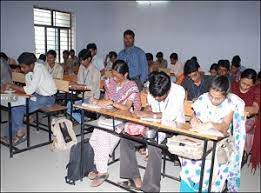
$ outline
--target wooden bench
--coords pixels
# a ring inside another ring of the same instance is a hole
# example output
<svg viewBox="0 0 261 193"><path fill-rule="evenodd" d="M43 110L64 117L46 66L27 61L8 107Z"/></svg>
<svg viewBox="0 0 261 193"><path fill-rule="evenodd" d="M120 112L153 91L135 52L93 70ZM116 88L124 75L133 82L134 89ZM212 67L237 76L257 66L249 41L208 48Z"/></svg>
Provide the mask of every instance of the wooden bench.
<svg viewBox="0 0 261 193"><path fill-rule="evenodd" d="M25 84L25 74L17 72L12 72L12 80L14 83Z"/></svg>
<svg viewBox="0 0 261 193"><path fill-rule="evenodd" d="M40 108L37 112L36 110L36 127L38 131L39 129L39 112L45 114L47 117L48 125L41 124L48 127L48 129L42 128L41 129L48 132L49 134L49 141L51 141L51 116L56 113L62 112L66 113L67 107L62 105L57 104L53 104L52 106ZM54 79L57 90L60 91L68 93L69 91L69 81L62 80L56 79Z"/></svg>

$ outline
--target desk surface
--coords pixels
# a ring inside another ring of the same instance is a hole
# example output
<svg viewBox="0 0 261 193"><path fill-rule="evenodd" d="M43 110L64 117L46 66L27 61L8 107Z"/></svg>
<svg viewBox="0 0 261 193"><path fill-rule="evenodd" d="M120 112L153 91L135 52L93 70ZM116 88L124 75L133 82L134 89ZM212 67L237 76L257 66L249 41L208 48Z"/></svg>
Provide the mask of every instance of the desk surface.
<svg viewBox="0 0 261 193"><path fill-rule="evenodd" d="M73 82L71 84L70 82L69 89L71 91L83 91L81 92L86 91L90 91L90 87L89 89L86 85L82 84L80 84Z"/></svg>
<svg viewBox="0 0 261 193"><path fill-rule="evenodd" d="M197 138L202 138L210 140L218 140L223 138L225 137L220 137L209 135L204 135L195 131L191 131L190 128L190 124L186 123L182 124L177 124L176 126L170 125L166 125L161 123L145 121L140 119L134 114L131 113L127 111L123 111L114 109L108 109L100 108L98 109L90 108L80 105L72 105L76 108L82 109L87 111L94 112L100 114L105 115L116 118L121 119L126 121L130 121L147 126L151 126L152 127L157 128L158 131L175 132L181 134L185 134L190 135Z"/></svg>
<svg viewBox="0 0 261 193"><path fill-rule="evenodd" d="M26 93L16 92L10 94L6 93L2 92L4 93L1 92L1 106L9 107L8 106L8 102L11 102L11 105L12 107L17 106L26 105L26 98L32 98L30 99L34 100L33 97L35 96L24 94Z"/></svg>

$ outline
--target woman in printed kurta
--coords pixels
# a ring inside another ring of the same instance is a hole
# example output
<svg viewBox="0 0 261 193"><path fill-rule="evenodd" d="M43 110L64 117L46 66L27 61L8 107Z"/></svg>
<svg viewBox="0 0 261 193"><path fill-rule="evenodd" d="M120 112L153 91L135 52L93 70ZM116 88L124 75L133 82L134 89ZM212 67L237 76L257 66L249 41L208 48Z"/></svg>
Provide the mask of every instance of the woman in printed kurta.
<svg viewBox="0 0 261 193"><path fill-rule="evenodd" d="M211 187L211 191L216 192L221 192L224 187L225 181L227 178L227 185L229 191L237 192L239 190L240 180L240 174L241 162L245 139L245 132L244 128L245 124L244 111L244 103L240 98L233 94L229 94L230 85L227 77L223 76L219 76L214 79L211 85L209 92L202 95L196 100L192 106L194 111L194 115L191 121L192 127L203 129L214 128L224 134L231 133L235 141L235 150L232 154L227 164L219 164L217 160L217 156L215 156L215 161L212 182ZM181 176L181 181L180 192L198 192L199 186L201 167L202 161L198 161L182 158L180 158L182 168L180 176ZM209 181L211 159L207 158L205 164L204 176L203 181L202 191L207 192ZM233 134L231 131L232 126L233 124Z"/></svg>
<svg viewBox="0 0 261 193"><path fill-rule="evenodd" d="M112 70L112 78L105 80L105 99L99 100L91 100L94 104L105 107L105 106L112 105L116 108L122 110L130 111L141 110L141 104L139 92L138 88L135 82L127 79L128 75L128 66L125 62L121 60L117 60L113 65ZM95 187L101 185L108 176L107 170L108 166L109 155L113 150L117 144L119 142L120 138L103 130L95 129L94 130L90 139L90 143L93 148L94 152L94 161L96 165L97 172L91 172L89 178L93 179L91 186Z"/></svg>

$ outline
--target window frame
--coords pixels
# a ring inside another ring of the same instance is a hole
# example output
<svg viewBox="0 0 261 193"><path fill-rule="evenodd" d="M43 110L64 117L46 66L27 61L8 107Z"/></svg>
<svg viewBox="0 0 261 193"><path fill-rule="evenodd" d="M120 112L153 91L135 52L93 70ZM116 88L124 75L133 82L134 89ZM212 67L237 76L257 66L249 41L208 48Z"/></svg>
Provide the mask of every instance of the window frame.
<svg viewBox="0 0 261 193"><path fill-rule="evenodd" d="M67 40L68 50L72 49L72 14L71 12L56 10L58 9L52 9L43 7L33 6L33 11L34 13L34 9L39 9L51 11L51 25L39 24L35 24L34 22L34 27L44 27L44 31L45 37L44 41L45 53L47 53L47 28L51 28L56 30L57 28L58 32L57 32L58 34L58 51L56 59L56 61L58 57L58 62L61 63L61 54L60 35L60 30L67 30ZM56 12L65 13L70 15L70 27L68 27L54 26L54 21L53 17L55 11ZM36 39L35 41L35 46L36 44ZM34 36L35 38L35 35Z"/></svg>

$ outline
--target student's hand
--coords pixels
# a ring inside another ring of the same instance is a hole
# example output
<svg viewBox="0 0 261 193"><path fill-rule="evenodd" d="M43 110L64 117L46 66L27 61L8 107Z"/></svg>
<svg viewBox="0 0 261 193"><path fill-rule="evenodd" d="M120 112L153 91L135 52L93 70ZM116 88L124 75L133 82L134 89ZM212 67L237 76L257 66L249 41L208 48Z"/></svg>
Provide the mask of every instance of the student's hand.
<svg viewBox="0 0 261 193"><path fill-rule="evenodd" d="M103 108L105 108L110 105L113 105L113 101L111 100L99 100L97 104L99 106Z"/></svg>
<svg viewBox="0 0 261 193"><path fill-rule="evenodd" d="M101 76L105 75L105 69L103 69L100 71L101 75Z"/></svg>
<svg viewBox="0 0 261 193"><path fill-rule="evenodd" d="M134 113L137 117L141 118L142 117L148 117L148 114L146 112L142 111L135 111L135 113Z"/></svg>
<svg viewBox="0 0 261 193"><path fill-rule="evenodd" d="M191 120L191 125L194 129L195 128L199 129L201 126L201 122L195 117L194 116Z"/></svg>
<svg viewBox="0 0 261 193"><path fill-rule="evenodd" d="M93 97L91 97L89 101L90 105L91 104L97 105L98 101L98 100Z"/></svg>

